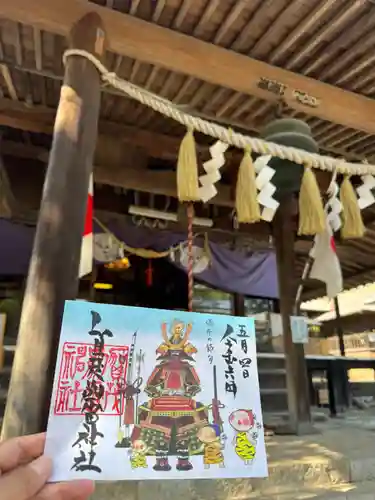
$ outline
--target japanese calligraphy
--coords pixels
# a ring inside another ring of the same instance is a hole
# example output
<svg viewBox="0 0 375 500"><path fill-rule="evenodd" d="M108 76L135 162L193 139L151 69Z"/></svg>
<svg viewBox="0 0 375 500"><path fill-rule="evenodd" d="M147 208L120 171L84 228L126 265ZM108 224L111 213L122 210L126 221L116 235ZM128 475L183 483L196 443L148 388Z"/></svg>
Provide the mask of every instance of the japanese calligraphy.
<svg viewBox="0 0 375 500"><path fill-rule="evenodd" d="M214 348L212 334L213 321L210 319L206 321L207 330L206 328L207 340L206 351L207 349L209 363L212 365L213 361L213 354Z"/></svg>
<svg viewBox="0 0 375 500"><path fill-rule="evenodd" d="M94 349L93 345L88 343L77 343L65 342L62 349L61 364L54 406L54 415L77 415L82 414L82 409L83 403L82 399L89 372L89 361ZM101 402L103 410L98 413L106 415L119 415L121 412L121 406L124 395L120 401L118 390L126 376L128 366L129 352L129 346L114 346L112 345L103 347L103 361L102 374L104 390L104 394Z"/></svg>
<svg viewBox="0 0 375 500"><path fill-rule="evenodd" d="M91 311L92 321L92 326L89 335L94 337L94 346L90 353L86 375L86 386L82 393L82 412L84 416L83 430L79 431L76 441L73 443L72 448L78 448L78 455L73 458L72 470L83 472L86 471L102 472L102 470L95 462L96 453L95 449L98 444L98 438L104 438L104 435L98 429L99 413L103 411L103 405L102 401L105 392L103 372L105 359L104 348L104 341L105 337L112 338L113 334L110 330L106 329L102 331L95 329L101 321L100 315L96 311Z"/></svg>
<svg viewBox="0 0 375 500"><path fill-rule="evenodd" d="M249 370L252 361L250 357L246 356L248 354L248 346L247 342L249 338L249 335L246 329L246 325L241 324L238 327L239 330L237 336L240 340L241 344L240 344L242 352L245 356L239 359L239 364L242 370L242 375L244 379L249 378L250 375Z"/></svg>
<svg viewBox="0 0 375 500"><path fill-rule="evenodd" d="M234 354L234 348L237 343L237 339L232 336L234 330L231 325L227 324L226 330L221 340L226 347L226 351L222 356L226 364L226 368L224 372L225 376L225 391L228 393L232 393L235 398L238 390L235 375L235 369L234 365L237 363L238 359Z"/></svg>
<svg viewBox="0 0 375 500"><path fill-rule="evenodd" d="M261 77L257 83L258 88L264 90L273 94L279 97L284 97L287 90L288 90L288 86L278 81L270 79L263 77ZM320 100L315 97L310 95L303 91L296 89L290 89L293 99L305 106L313 108L320 106Z"/></svg>
<svg viewBox="0 0 375 500"><path fill-rule="evenodd" d="M262 77L259 81L257 85L259 89L265 90L274 94L280 97L284 96L285 91L287 88L287 86L280 82Z"/></svg>
<svg viewBox="0 0 375 500"><path fill-rule="evenodd" d="M309 107L314 108L319 107L320 103L319 99L318 99L313 96L311 96L305 92L297 90L293 90L293 98L301 104Z"/></svg>

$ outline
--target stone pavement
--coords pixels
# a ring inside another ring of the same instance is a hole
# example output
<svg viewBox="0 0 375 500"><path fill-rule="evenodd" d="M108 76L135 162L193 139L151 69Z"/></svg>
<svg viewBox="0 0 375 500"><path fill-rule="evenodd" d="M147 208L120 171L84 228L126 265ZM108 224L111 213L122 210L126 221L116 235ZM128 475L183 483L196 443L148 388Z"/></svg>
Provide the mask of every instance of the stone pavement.
<svg viewBox="0 0 375 500"><path fill-rule="evenodd" d="M242 479L236 480L205 480L124 482L111 484L98 484L94 500L245 500L249 499L266 500L289 500L296 499L333 500L338 499L355 500L375 500L375 410L351 411L343 418L332 419L315 425L321 433L310 436L297 437L285 436L276 436L266 437L269 468L269 478L253 480Z"/></svg>

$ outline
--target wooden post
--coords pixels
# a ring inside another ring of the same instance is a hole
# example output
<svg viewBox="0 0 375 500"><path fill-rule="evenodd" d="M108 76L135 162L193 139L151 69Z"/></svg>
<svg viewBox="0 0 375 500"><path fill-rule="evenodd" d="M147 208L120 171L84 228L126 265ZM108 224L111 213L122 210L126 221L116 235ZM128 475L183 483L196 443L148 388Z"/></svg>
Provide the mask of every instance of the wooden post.
<svg viewBox="0 0 375 500"><path fill-rule="evenodd" d="M89 183L96 141L100 102L100 75L91 63L80 57L70 57L67 62L54 129L52 147L47 170L22 311L17 344L2 432L2 439L42 431L51 386L51 371L53 369L65 299L75 299L78 288L78 274L81 242L83 231ZM79 20L70 31L70 47L87 50L99 58L104 55L105 35L100 17L96 14L90 13Z"/></svg>
<svg viewBox="0 0 375 500"><path fill-rule="evenodd" d="M309 389L306 362L304 356L303 344L295 344L292 340L290 317L293 313L295 299L293 275L294 277L294 233L292 228L293 206L293 197L289 194L287 198L281 200L280 205L276 213L273 225L274 244L276 249L280 301L280 311L282 318L285 361L287 376L288 406L290 421L286 427L278 429L281 433L302 434L315 432L311 424Z"/></svg>
<svg viewBox="0 0 375 500"><path fill-rule="evenodd" d="M344 337L344 332L338 299L337 296L334 298L335 316L336 314L335 323L335 327L336 333L338 337L339 343L340 353L342 357L346 357ZM346 407L349 407L351 403L350 400L350 387L349 382L348 371L345 365L339 365L342 366L340 376L341 384L341 390L343 401Z"/></svg>
<svg viewBox="0 0 375 500"><path fill-rule="evenodd" d="M338 337L339 343L340 352L341 356L345 357L346 355L345 351L344 334L342 325L342 321L337 295L334 299L335 315L336 316L335 320L336 332Z"/></svg>
<svg viewBox="0 0 375 500"><path fill-rule="evenodd" d="M245 298L242 294L234 293L232 297L233 297L233 315L236 316L246 316L245 305Z"/></svg>

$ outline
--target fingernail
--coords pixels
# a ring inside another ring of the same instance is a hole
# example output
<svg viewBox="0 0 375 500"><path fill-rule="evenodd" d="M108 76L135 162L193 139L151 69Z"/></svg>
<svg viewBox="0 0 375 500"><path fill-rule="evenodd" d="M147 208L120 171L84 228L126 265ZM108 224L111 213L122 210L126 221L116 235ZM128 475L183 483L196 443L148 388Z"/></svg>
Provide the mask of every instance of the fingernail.
<svg viewBox="0 0 375 500"><path fill-rule="evenodd" d="M80 480L75 480L70 483L71 487L73 482L74 486L74 489L77 493L77 499L86 498L90 497L94 492L95 490L95 482L91 480L87 480L84 479Z"/></svg>
<svg viewBox="0 0 375 500"><path fill-rule="evenodd" d="M49 478L52 472L52 462L51 458L46 456L47 455L43 455L30 463L30 466L34 471L37 474L44 477Z"/></svg>
<svg viewBox="0 0 375 500"><path fill-rule="evenodd" d="M79 480L74 480L75 483L81 488L86 490L90 490L92 493L95 489L95 482L91 480L85 479L81 479Z"/></svg>

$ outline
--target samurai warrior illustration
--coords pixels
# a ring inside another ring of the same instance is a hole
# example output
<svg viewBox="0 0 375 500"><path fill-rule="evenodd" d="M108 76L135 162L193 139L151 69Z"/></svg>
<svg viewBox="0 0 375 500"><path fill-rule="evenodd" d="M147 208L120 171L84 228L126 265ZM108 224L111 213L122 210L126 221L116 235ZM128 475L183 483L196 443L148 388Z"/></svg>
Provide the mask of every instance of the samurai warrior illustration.
<svg viewBox="0 0 375 500"><path fill-rule="evenodd" d="M138 409L138 418L131 437L132 442L139 440L145 443L147 450L147 455L155 455L156 462L153 468L158 471L171 471L168 455L178 455L176 469L184 472L193 468L189 458L193 454L201 454L203 450L202 442L198 439L198 433L200 429L208 425L208 408L193 398L201 391L199 378L193 366L194 360L193 356L198 350L188 341L192 326L176 320L172 325L169 336L166 323L162 325L162 333L163 341L156 350L157 356L157 363L146 383L144 391L149 397L149 401L140 405Z"/></svg>

